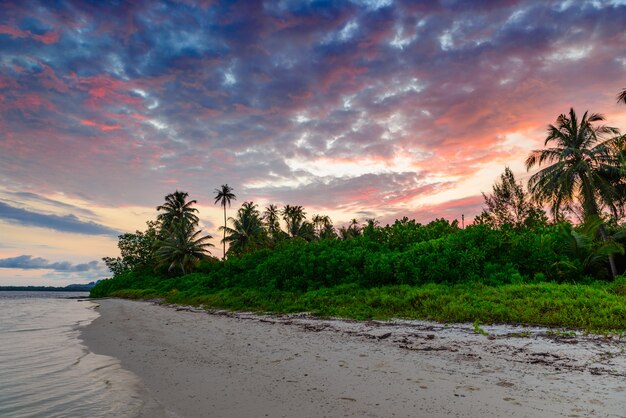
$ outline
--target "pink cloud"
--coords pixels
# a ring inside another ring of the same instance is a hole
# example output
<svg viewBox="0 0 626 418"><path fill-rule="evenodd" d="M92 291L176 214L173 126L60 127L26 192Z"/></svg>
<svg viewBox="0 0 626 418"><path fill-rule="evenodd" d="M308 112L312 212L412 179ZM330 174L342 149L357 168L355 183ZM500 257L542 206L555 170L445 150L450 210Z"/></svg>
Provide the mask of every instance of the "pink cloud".
<svg viewBox="0 0 626 418"><path fill-rule="evenodd" d="M58 32L46 32L48 33L42 35L38 35L32 34L31 37L36 40L48 45L58 42L60 36Z"/></svg>
<svg viewBox="0 0 626 418"><path fill-rule="evenodd" d="M31 113L35 110L40 108L52 111L55 111L56 108L53 103L41 94L34 92L16 92L13 96L9 104L13 109L18 109L26 113Z"/></svg>
<svg viewBox="0 0 626 418"><path fill-rule="evenodd" d="M121 125L116 125L102 124L86 119L82 119L81 122L84 125L94 127L98 129L103 132L107 132L116 130L121 129Z"/></svg>
<svg viewBox="0 0 626 418"><path fill-rule="evenodd" d="M574 10L562 13L563 23L535 24L546 16L522 17L518 28L507 19L517 9L509 2L487 7L483 1L470 8L437 4L406 5L399 2L377 11L350 4L324 10L302 6L290 11L285 3L278 6L242 3L225 7L207 2L195 9L181 8L168 19L168 4L158 8L139 2L105 10L83 2L71 10L41 12L37 19L56 30L38 36L7 24L0 26L0 31L31 49L7 69L14 77L0 74L0 126L38 151L28 155L35 162L52 155L60 161L67 156L39 140L44 137L58 146L76 150L77 164L131 172L134 177L150 182L150 168L161 167L165 180L193 181L201 191L205 184L197 172L202 167L220 182L224 177L244 184L254 178L271 179L270 170L282 179L299 176L284 163L286 158L333 158L352 162L364 157L394 167L394 158L415 159L411 171L439 177L472 177L486 166L523 160L528 144L510 145L508 134L536 130L536 143L541 144L544 127L572 105L579 111L590 110L624 115L626 108L616 108L614 96L622 86L621 32L613 30L622 21L586 8L576 20ZM331 184L339 192L326 202L324 195L329 179L316 179L322 184L299 196L313 203L320 198L328 208L340 205L355 211L359 205L383 210L399 208L418 197L455 187L450 181L432 184L425 180L366 183ZM94 50L76 57L64 53L63 46L72 39L62 30L70 30L82 21L85 42ZM575 62L549 60L550 55L569 45L592 46L588 56ZM339 32L349 21L359 23L352 37L335 42L327 35ZM114 76L106 58L110 52L122 59L126 76ZM452 50L443 51L438 36L452 28ZM404 39L417 38L398 49L389 43L401 27ZM222 73L228 67L237 75L237 84L224 87ZM42 49L58 52L43 59L35 59ZM404 89L415 78L422 87L416 91ZM156 129L148 120L165 123L169 129ZM302 123L292 122L302 112L310 119ZM211 24L211 31L199 24L198 15ZM8 118L17 119L27 112L21 127ZM167 31L153 30L160 24L168 23ZM144 90L147 97L141 97L135 90ZM288 196L290 191L282 191L275 196ZM431 210L454 211L442 206ZM10 22L21 21L18 14ZM538 6L529 2L523 8ZM306 138L304 146L297 139Z"/></svg>
<svg viewBox="0 0 626 418"><path fill-rule="evenodd" d="M124 104L136 108L141 108L143 103L142 99L136 96L131 95L130 91L138 86L134 83L118 79L106 74L86 77L80 77L72 75L73 81L78 88L87 92L90 96L86 103L90 107L97 109L103 105L112 104Z"/></svg>
<svg viewBox="0 0 626 418"><path fill-rule="evenodd" d="M0 25L0 34L4 34L9 35L13 38L24 38L29 36L29 33L13 27L7 25L1 24Z"/></svg>
<svg viewBox="0 0 626 418"><path fill-rule="evenodd" d="M63 79L59 78L53 68L48 65L44 63L38 63L43 66L43 70L38 76L41 83L46 89L54 90L61 93L69 93L70 87Z"/></svg>
<svg viewBox="0 0 626 418"><path fill-rule="evenodd" d="M4 34L9 35L13 38L30 38L45 44L48 45L53 44L58 42L60 36L58 32L51 31L46 33L42 35L34 34L28 31L24 31L20 29L4 24L0 24L0 34Z"/></svg>
<svg viewBox="0 0 626 418"><path fill-rule="evenodd" d="M319 81L323 91L327 91L332 89L336 92L347 92L354 89L357 77L367 72L367 68L361 67L341 66L341 62L339 66L332 66L323 76Z"/></svg>

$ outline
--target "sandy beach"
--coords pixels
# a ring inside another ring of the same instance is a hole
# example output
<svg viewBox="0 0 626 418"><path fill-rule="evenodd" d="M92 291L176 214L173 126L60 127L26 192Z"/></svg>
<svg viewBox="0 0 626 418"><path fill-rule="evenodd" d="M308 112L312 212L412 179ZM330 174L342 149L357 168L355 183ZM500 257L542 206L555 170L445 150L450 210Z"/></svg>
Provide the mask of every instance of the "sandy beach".
<svg viewBox="0 0 626 418"><path fill-rule="evenodd" d="M626 416L626 370L625 343L616 339L588 336L572 336L540 328L505 326L482 326L489 335L476 334L471 324L445 325L418 321L368 322L314 319L304 315L282 316L261 316L248 313L207 312L198 309L115 299L97 300L100 317L82 330L82 337L92 352L118 357L123 367L135 373L143 381L146 406L143 417L435 417L452 416L475 417Z"/></svg>

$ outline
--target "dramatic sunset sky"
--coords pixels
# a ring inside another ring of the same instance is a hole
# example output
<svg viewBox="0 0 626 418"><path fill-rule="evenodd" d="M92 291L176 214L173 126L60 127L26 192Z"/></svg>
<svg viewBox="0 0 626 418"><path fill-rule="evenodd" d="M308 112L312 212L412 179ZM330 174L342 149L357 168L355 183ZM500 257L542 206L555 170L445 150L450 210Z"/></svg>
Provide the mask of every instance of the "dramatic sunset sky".
<svg viewBox="0 0 626 418"><path fill-rule="evenodd" d="M522 179L528 179L522 163L531 149L542 147L547 125L571 107L603 113L610 125L626 130L626 106L616 104L616 94L626 86L626 1L500 1L474 0L408 1L386 0L318 1L84 1L0 1L0 284L63 285L107 277L100 257L117 255L117 234L143 228L165 196L179 188L198 201L202 228L216 237L222 214L213 203L213 189L228 182L238 196L230 215L244 201L305 206L307 214L327 213L338 226L352 219L378 218L384 224L404 215L424 223L437 217L472 219L481 209L483 197L507 164Z"/></svg>

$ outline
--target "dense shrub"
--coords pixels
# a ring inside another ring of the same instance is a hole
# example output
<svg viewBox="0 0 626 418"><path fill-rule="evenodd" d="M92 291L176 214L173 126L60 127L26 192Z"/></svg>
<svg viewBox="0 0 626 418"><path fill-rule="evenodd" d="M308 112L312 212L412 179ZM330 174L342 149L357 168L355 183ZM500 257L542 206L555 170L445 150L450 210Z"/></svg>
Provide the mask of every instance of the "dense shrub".
<svg viewBox="0 0 626 418"><path fill-rule="evenodd" d="M139 269L126 272L116 276L112 279L104 280L100 281L90 292L90 297L102 297L107 296L117 291L131 289L144 289L159 288L165 284L168 281L148 269Z"/></svg>
<svg viewBox="0 0 626 418"><path fill-rule="evenodd" d="M157 274L149 269L137 269L101 282L92 290L92 296L102 296L124 289L153 289L160 292L183 291L199 295L222 289L273 289L278 291L301 292L352 284L365 288L391 285L437 283L451 284L478 283L493 285L548 281L561 282L588 282L603 276L590 277L585 269L584 254L572 254L567 245L568 236L558 227L544 227L538 230L493 229L485 225L475 225L462 229L441 219L426 225L421 225L411 221L401 220L390 226L374 228L366 235L347 240L327 239L310 242L302 240L285 240L273 249L263 249L237 257L231 257L224 262L209 260L202 262L195 273L180 277L168 277Z"/></svg>

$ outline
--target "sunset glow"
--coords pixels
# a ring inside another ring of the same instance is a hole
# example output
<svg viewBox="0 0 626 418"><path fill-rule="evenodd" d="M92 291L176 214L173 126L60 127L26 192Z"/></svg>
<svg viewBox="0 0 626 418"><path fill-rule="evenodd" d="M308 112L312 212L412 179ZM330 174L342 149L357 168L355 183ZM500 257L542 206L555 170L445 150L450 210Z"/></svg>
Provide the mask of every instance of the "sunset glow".
<svg viewBox="0 0 626 418"><path fill-rule="evenodd" d="M522 181L529 178L522 165L530 150L543 146L547 125L571 108L605 114L608 124L626 131L626 106L616 103L616 94L626 87L626 1L393 1L356 0L340 2L284 1L81 2L72 0L56 2L17 1L1 3L0 29L0 285L64 285L108 277L100 258L116 255L117 234L143 228L167 193L182 189L198 202L201 224L214 238L212 243L220 249L221 208L213 204L213 189L227 182L238 196L230 214L243 202L304 205L307 215L328 214L336 225L375 217L384 224L405 216L425 223L437 217L470 221L481 211L482 196L508 165Z"/></svg>

